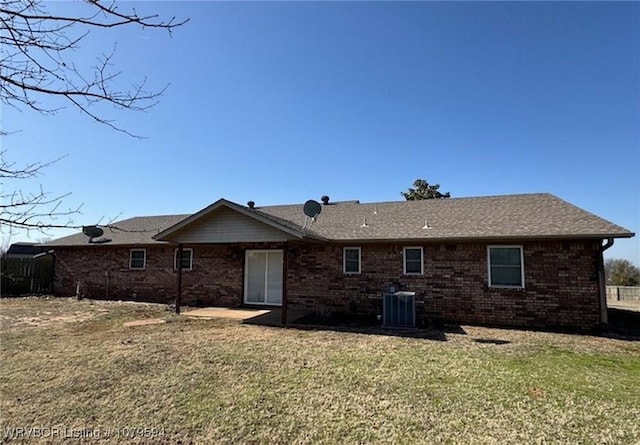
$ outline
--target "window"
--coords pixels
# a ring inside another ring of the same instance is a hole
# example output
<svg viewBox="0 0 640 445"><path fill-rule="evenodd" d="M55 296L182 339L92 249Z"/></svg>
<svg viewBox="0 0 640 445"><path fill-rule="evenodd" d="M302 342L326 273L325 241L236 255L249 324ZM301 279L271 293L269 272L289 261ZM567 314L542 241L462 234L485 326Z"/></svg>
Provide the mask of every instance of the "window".
<svg viewBox="0 0 640 445"><path fill-rule="evenodd" d="M182 253L181 266L183 270L192 270L193 249L189 248L183 248ZM178 254L179 250L176 248L174 256L174 269L178 270Z"/></svg>
<svg viewBox="0 0 640 445"><path fill-rule="evenodd" d="M423 247L406 247L403 249L404 263L404 275L423 275Z"/></svg>
<svg viewBox="0 0 640 445"><path fill-rule="evenodd" d="M343 272L346 274L359 274L361 271L361 249L358 247L345 247L343 250Z"/></svg>
<svg viewBox="0 0 640 445"><path fill-rule="evenodd" d="M524 288L524 283L523 250L521 246L488 246L488 261L489 287L505 287Z"/></svg>
<svg viewBox="0 0 640 445"><path fill-rule="evenodd" d="M130 249L130 264L129 268L133 270L141 270L145 269L146 261L146 249Z"/></svg>

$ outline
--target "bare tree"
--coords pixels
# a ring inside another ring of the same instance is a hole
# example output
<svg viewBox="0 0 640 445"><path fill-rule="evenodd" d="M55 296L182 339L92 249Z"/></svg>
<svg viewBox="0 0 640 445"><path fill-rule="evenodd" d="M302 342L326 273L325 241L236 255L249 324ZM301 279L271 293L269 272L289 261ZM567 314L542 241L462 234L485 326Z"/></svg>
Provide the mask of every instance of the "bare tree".
<svg viewBox="0 0 640 445"><path fill-rule="evenodd" d="M75 107L94 120L119 131L129 132L91 109L97 104L107 103L118 109L141 111L153 106L164 90L150 91L145 88L146 79L123 90L114 85L121 72L113 70L111 63L115 49L98 56L95 65L92 61L88 66L78 66L70 56L73 51L77 50L92 29L109 29L130 26L164 30L171 34L173 29L184 24L187 20L178 21L174 18L167 20L160 20L157 15L139 15L135 9L121 11L115 1L107 4L97 0L83 0L85 13L74 16L55 15L46 11L43 0L2 0L0 6L0 101L11 106L25 106L42 113L54 113L60 109L43 106L38 98L45 96L59 98Z"/></svg>
<svg viewBox="0 0 640 445"><path fill-rule="evenodd" d="M73 15L52 13L46 8L55 7L55 2L45 2L41 0L0 0L0 103L19 109L31 109L43 114L54 114L66 106L74 107L94 121L131 136L138 137L105 115L105 104L116 110L142 111L154 106L167 87L150 91L146 86L146 78L123 89L117 84L122 73L112 66L115 48L89 61L83 60L81 65L72 57L92 30L108 30L133 26L148 29L158 29L170 33L188 20L164 20L155 15L138 13L135 8L124 10L115 1L85 0L76 5L79 11ZM0 152L0 178L2 185L0 212L0 225L3 233L12 233L16 230L69 227L70 222L56 222L75 213L80 209L62 209L62 199L67 195L51 196L43 190L28 193L12 182L16 180L28 180L40 175L44 169L55 161L36 161L28 165L16 166L7 159L7 151L5 147ZM7 136L7 130L2 128L0 135Z"/></svg>

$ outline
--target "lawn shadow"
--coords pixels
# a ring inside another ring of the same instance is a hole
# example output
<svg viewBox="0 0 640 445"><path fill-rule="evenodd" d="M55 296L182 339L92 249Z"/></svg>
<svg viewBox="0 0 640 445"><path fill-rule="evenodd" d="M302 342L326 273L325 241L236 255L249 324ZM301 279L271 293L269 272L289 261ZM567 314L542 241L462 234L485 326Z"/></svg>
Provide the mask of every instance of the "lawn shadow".
<svg viewBox="0 0 640 445"><path fill-rule="evenodd" d="M280 308L265 307L269 312L259 314L243 319L243 324L247 324L265 326L283 327L283 322L282 309ZM301 319L310 315L312 311L297 309L289 309L286 313L287 324L294 323Z"/></svg>
<svg viewBox="0 0 640 445"><path fill-rule="evenodd" d="M462 327L458 324L454 324L448 323L444 324L436 322L434 326L444 331L445 333L454 334L466 335L467 334Z"/></svg>
<svg viewBox="0 0 640 445"><path fill-rule="evenodd" d="M475 338L472 340L474 341L481 344L485 344L502 345L509 344L512 342L505 340L495 339Z"/></svg>
<svg viewBox="0 0 640 445"><path fill-rule="evenodd" d="M378 335L429 340L436 341L447 341L446 333L440 329L432 328L419 329L415 328L387 328L379 326L373 326L353 325L349 326L341 325L317 324L312 324L296 322L288 325L288 327L303 330L319 330L370 335Z"/></svg>
<svg viewBox="0 0 640 445"><path fill-rule="evenodd" d="M358 319L354 317L323 317L314 312L301 310L287 310L287 323L283 326L281 309L272 309L267 313L244 319L242 323L262 326L287 327L304 330L320 330L411 338L417 338L438 341L447 341L447 334L468 335L459 324L433 320L431 324L418 328L398 328L384 327L367 319ZM609 308L609 324L605 330L585 332L573 329L552 329L496 326L492 325L482 325L486 327L557 333L569 333L579 335L593 335L630 341L640 341L640 311ZM481 344L506 345L510 341L493 338L472 338L474 342Z"/></svg>
<svg viewBox="0 0 640 445"><path fill-rule="evenodd" d="M327 330L337 332L341 332L409 338L423 339L435 341L447 341L447 333L465 334L464 330L458 325L429 325L424 327L414 328L405 328L383 327L379 323L374 324L369 320L359 320L352 318L340 318L322 317L315 313L311 313L301 317L287 325L289 327L304 330Z"/></svg>
<svg viewBox="0 0 640 445"><path fill-rule="evenodd" d="M286 321L283 325L282 308L270 308L267 312L261 311L254 315L249 315L245 318L241 318L241 323L246 324L271 327L286 327L304 330L328 330L338 332L342 332L412 338L418 338L439 341L447 341L446 333L464 333L461 327L456 325L448 325L444 328L440 325L432 325L421 328L397 328L383 327L379 324L373 324L368 320L364 320L351 317L322 317L312 311L299 309L289 309L286 314Z"/></svg>
<svg viewBox="0 0 640 445"><path fill-rule="evenodd" d="M615 308L608 308L608 317L609 321L607 330L601 333L602 336L630 341L640 341L640 311Z"/></svg>

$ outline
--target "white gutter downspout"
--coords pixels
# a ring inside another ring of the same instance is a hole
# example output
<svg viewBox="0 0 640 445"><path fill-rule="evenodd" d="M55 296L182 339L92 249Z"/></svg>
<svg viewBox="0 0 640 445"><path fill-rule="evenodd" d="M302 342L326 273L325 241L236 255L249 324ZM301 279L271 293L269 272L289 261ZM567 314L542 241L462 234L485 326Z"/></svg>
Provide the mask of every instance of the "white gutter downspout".
<svg viewBox="0 0 640 445"><path fill-rule="evenodd" d="M598 273L599 295L600 299L601 321L603 325L608 325L608 317L606 297L606 284L604 270L604 263L603 252L609 248L614 244L614 238L608 238L605 244L600 247L598 253Z"/></svg>

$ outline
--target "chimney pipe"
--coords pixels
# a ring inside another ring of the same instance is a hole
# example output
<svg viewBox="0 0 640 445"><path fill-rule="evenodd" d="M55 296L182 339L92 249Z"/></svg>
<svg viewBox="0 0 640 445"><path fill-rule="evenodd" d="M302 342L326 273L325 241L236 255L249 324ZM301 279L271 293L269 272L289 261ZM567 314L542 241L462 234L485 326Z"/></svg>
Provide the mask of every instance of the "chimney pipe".
<svg viewBox="0 0 640 445"><path fill-rule="evenodd" d="M248 200L247 205L250 209L253 209L255 206L255 202L253 201L249 201Z"/></svg>
<svg viewBox="0 0 640 445"><path fill-rule="evenodd" d="M324 205L328 205L329 204L329 200L330 200L329 196L325 195L324 194L321 198L321 200Z"/></svg>

